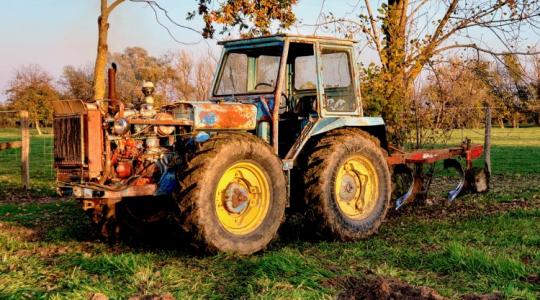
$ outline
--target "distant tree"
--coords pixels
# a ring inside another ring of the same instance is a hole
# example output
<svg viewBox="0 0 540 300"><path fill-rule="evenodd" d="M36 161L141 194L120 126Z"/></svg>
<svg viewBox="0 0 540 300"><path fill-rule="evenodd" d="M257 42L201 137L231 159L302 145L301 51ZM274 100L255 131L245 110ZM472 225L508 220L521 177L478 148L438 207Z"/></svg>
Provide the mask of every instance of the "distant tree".
<svg viewBox="0 0 540 300"><path fill-rule="evenodd" d="M478 75L475 69L484 67L485 62L469 61L465 61L458 58L452 58L448 63L434 68L431 73L426 79L427 83L422 90L422 100L421 107L428 108L419 115L422 121L428 120L427 129L448 129L472 127L479 127L484 120L483 113L483 109L486 104L490 104L496 101L492 94L490 88ZM429 116L426 115L427 111L432 112L433 119L429 120Z"/></svg>
<svg viewBox="0 0 540 300"><path fill-rule="evenodd" d="M59 94L53 84L53 77L37 65L29 65L16 70L13 77L9 83L6 91L7 97L7 101L11 107L17 110L28 110L30 119L40 135L42 134L40 126L40 121L50 125L52 118L52 102L59 99Z"/></svg>
<svg viewBox="0 0 540 300"><path fill-rule="evenodd" d="M532 61L533 71L532 84L532 88L534 92L534 101L530 102L529 109L531 111L533 120L536 126L540 126L540 55L534 57Z"/></svg>
<svg viewBox="0 0 540 300"><path fill-rule="evenodd" d="M73 66L66 66L63 70L59 83L63 90L62 97L66 99L75 99L88 100L92 99L93 91L93 72L90 66L75 67Z"/></svg>
<svg viewBox="0 0 540 300"><path fill-rule="evenodd" d="M156 89L155 98L158 105L166 99L166 91L163 82L167 81L168 69L170 66L170 61L165 57L155 57L149 54L145 49L138 47L128 47L121 53L114 53L110 54L109 61L118 64L117 83L118 95L120 99L126 103L132 103L143 97L141 90L143 81L150 81L156 84Z"/></svg>
<svg viewBox="0 0 540 300"><path fill-rule="evenodd" d="M194 57L193 55L185 51L174 52L168 55L171 63L169 79L171 83L171 94L173 99L184 100L204 100L209 96L215 65L213 58L209 54L198 57Z"/></svg>
<svg viewBox="0 0 540 300"><path fill-rule="evenodd" d="M203 100L209 97L210 92L212 85L212 81L214 72L216 65L214 61L207 55L199 58L195 67L194 76L194 85L196 86L194 98L197 100Z"/></svg>

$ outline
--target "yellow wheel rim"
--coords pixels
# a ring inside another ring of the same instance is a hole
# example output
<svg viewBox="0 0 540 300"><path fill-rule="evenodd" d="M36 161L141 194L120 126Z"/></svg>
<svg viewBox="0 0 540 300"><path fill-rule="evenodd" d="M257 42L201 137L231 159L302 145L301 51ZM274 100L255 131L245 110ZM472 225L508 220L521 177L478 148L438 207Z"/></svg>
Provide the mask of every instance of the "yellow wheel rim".
<svg viewBox="0 0 540 300"><path fill-rule="evenodd" d="M246 235L256 230L258 226L262 224L268 212L270 205L270 189L268 180L265 173L259 165L248 161L243 161L234 164L226 170L220 179L215 192L215 207L219 221L224 228L230 233L238 235Z"/></svg>
<svg viewBox="0 0 540 300"><path fill-rule="evenodd" d="M376 206L379 196L379 184L376 170L372 162L367 158L361 155L356 155L347 159L339 168L335 182L335 196L339 208L346 217L355 220L361 220L366 218L372 213Z"/></svg>

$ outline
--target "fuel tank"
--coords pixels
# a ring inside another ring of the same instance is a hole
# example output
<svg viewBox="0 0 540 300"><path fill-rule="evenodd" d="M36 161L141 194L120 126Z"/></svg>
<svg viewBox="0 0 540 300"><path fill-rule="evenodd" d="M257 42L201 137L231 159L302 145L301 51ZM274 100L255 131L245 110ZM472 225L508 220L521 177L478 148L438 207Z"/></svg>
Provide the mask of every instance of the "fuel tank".
<svg viewBox="0 0 540 300"><path fill-rule="evenodd" d="M202 102L200 103L190 103L193 110L193 128L196 130L253 130L256 128L257 108L254 104L235 103L223 102L218 103L208 102Z"/></svg>

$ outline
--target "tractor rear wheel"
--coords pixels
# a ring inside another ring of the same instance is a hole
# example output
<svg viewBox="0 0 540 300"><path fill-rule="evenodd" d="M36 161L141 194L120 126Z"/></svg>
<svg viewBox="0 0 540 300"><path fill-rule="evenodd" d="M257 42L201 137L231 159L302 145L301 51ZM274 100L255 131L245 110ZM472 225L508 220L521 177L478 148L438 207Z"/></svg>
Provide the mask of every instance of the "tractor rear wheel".
<svg viewBox="0 0 540 300"><path fill-rule="evenodd" d="M188 163L187 169L179 172L180 188L175 197L180 209L180 222L184 230L193 237L195 243L210 251L221 251L239 254L249 254L263 249L275 237L279 227L283 220L286 203L286 183L280 160L266 143L251 135L231 133L227 134L218 134L207 142L202 144L198 152Z"/></svg>
<svg viewBox="0 0 540 300"><path fill-rule="evenodd" d="M312 221L319 227L322 233L332 238L348 241L366 237L376 232L385 217L390 204L391 184L391 175L383 151L378 144L377 140L361 130L351 129L338 129L327 134L318 140L307 160L307 168L304 178L306 186L306 202L311 212Z"/></svg>

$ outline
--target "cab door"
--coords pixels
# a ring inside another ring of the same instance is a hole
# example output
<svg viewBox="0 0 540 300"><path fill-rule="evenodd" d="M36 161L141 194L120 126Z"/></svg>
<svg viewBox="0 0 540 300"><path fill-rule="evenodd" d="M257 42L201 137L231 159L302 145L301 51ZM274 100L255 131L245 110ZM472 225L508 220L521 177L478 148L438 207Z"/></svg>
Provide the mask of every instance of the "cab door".
<svg viewBox="0 0 540 300"><path fill-rule="evenodd" d="M320 97L318 97L320 101L319 105L322 117L339 116L361 116L362 112L358 90L358 85L357 76L354 68L352 48L320 44L318 48L318 64L319 88Z"/></svg>

